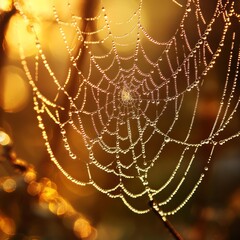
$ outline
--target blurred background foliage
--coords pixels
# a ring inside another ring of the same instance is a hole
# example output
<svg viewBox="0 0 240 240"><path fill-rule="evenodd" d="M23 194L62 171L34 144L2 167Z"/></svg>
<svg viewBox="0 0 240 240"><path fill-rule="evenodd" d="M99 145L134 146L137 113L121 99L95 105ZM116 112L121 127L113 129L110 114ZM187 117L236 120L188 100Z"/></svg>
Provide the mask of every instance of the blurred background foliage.
<svg viewBox="0 0 240 240"><path fill-rule="evenodd" d="M151 213L144 215L137 215L129 211L120 201L110 199L91 188L80 188L67 180L56 169L51 162L45 148L33 109L31 90L19 60L18 45L15 35L17 31L21 33L20 42L30 58L34 53L34 38L29 27L14 9L11 0L0 0L0 71L0 142L1 146L0 171L0 239L21 239L28 240L47 239L52 240L56 239L119 240L134 239L139 240L172 239L160 221ZM185 239L194 240L236 240L240 239L240 156L239 139L225 145L215 156L206 178L193 198L179 213L169 219ZM60 70L65 69L66 52L58 50L64 46L56 32L56 28L52 22L52 10L49 6L51 1L43 0L31 0L31 14L36 16L33 23L38 31L53 62ZM150 22L155 22L156 14L152 14L149 21L149 30L153 36L160 33L167 38L171 35L176 24L175 20L183 13L170 1L159 1L159 6L156 8L163 24L156 29L156 25L150 25ZM208 120L215 112L214 99L208 98L203 103L201 114L206 123L199 130L199 135L207 125ZM209 92L217 90L218 72L221 67L226 68L227 61L222 61L222 65L211 74L213 79L209 87ZM215 6L217 1L202 1L205 15L210 15ZM72 1L80 12L85 4L85 0L77 1ZM126 11L127 7L122 5L113 6L113 17L122 6L122 12ZM57 3L62 15L64 15L64 6L60 0ZM155 6L156 2L151 0L148 5ZM93 0L91 4L98 6L98 1ZM235 124L239 128L239 118ZM109 6L114 4L108 2Z"/></svg>

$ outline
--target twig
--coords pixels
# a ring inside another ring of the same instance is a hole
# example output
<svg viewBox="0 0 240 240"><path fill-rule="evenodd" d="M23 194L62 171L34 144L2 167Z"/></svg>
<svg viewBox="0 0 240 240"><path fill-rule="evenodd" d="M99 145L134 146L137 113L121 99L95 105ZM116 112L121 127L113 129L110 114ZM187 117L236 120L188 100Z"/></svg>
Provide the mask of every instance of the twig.
<svg viewBox="0 0 240 240"><path fill-rule="evenodd" d="M149 204L153 211L162 221L164 225L170 233L174 238L176 240L184 240L176 230L173 226L167 219L166 217L161 215L160 211L157 204L153 201L150 201Z"/></svg>

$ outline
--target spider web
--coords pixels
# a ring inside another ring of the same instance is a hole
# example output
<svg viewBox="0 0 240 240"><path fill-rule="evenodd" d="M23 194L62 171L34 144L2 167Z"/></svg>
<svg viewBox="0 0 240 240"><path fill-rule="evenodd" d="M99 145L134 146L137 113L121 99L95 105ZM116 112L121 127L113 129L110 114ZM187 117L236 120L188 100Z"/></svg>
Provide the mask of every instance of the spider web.
<svg viewBox="0 0 240 240"><path fill-rule="evenodd" d="M112 14L107 1L102 1L101 6L97 2L91 9L86 2L86 11L76 13L73 2L64 1L66 15L62 17L57 4L52 0L52 21L57 25L59 33L64 43L66 55L66 74L60 71L49 55L35 29L28 11L21 2L15 1L15 7L30 26L35 37L37 53L34 59L26 57L23 48L19 46L23 67L33 89L34 106L45 143L51 159L65 176L77 185L84 186L92 185L98 190L112 198L120 198L129 209L139 214L148 213L150 209L147 203L151 200L157 199L162 216L176 214L189 200L203 180L216 147L240 136L239 129L233 129L232 124L239 109L238 77L240 56L239 49L239 36L232 24L240 20L234 1L216 1L215 8L210 17L206 17L199 0L189 0L183 4L177 1L172 2L182 13L182 17L177 23L177 27L167 40L161 41L144 25L145 2L140 0L128 18L122 20ZM206 89L213 69L222 55L228 60L223 71L225 77L217 85L221 92L216 96L214 117L210 118L205 132L199 132L201 121L200 111L207 93ZM52 140L54 138L58 139L57 149ZM197 170L198 174L192 174L192 169ZM43 85L52 90L47 92ZM67 34L70 28L72 37Z"/></svg>

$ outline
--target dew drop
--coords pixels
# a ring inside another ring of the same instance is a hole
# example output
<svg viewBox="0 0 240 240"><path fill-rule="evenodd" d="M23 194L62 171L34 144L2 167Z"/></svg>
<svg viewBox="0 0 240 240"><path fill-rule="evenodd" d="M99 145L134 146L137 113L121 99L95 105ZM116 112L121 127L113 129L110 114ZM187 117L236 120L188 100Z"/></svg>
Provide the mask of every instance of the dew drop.
<svg viewBox="0 0 240 240"><path fill-rule="evenodd" d="M164 141L167 143L171 141L169 140L171 140L169 136L166 136L164 139Z"/></svg>
<svg viewBox="0 0 240 240"><path fill-rule="evenodd" d="M66 133L65 129L62 128L61 130L61 134L66 134Z"/></svg>
<svg viewBox="0 0 240 240"><path fill-rule="evenodd" d="M191 7L189 5L186 9L187 12L191 12Z"/></svg>
<svg viewBox="0 0 240 240"><path fill-rule="evenodd" d="M220 143L218 144L222 145L226 142L222 140L218 142Z"/></svg>
<svg viewBox="0 0 240 240"><path fill-rule="evenodd" d="M179 66L177 69L178 72L181 72L182 70L181 66L180 68Z"/></svg>

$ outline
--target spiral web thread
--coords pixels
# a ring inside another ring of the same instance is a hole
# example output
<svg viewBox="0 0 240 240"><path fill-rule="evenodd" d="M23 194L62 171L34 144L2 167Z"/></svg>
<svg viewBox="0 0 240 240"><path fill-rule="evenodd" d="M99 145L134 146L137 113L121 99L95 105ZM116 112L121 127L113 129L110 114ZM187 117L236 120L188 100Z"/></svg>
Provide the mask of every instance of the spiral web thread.
<svg viewBox="0 0 240 240"><path fill-rule="evenodd" d="M216 8L209 21L205 19L199 0L189 0L183 5L176 1L172 1L185 10L174 34L165 43L154 39L141 22L144 9L144 2L140 0L138 6L127 21L119 22L112 21L108 13L108 9L103 6L92 16L88 17L75 14L71 2L66 2L66 9L69 13L69 19L62 19L54 2L51 4L54 19L64 43L67 56L67 74L58 78L54 65L43 46L35 28L20 2L15 1L15 6L21 15L30 26L35 37L37 53L34 59L28 59L25 55L23 48L19 47L22 64L33 90L34 106L45 143L51 159L65 176L74 183L81 186L91 185L101 192L112 198L120 198L129 209L139 214L148 213L150 209L147 203L156 197L162 216L175 214L188 202L202 181L216 147L238 137L240 133L239 129L232 129L231 125L238 110L240 101L238 87L240 53L238 43L239 34L232 27L232 21L239 21L239 15L235 10L235 1L216 1ZM218 97L216 114L214 120L210 121L211 127L201 134L201 139L195 137L199 124L199 111L205 85L209 81L208 76L219 60L223 52L227 58L225 77L219 84L222 93ZM61 139L59 144L65 155L58 155L50 139L49 124L55 127L55 133ZM55 93L51 95L45 94L40 85L48 84ZM71 29L76 40L74 45L70 41L66 32L67 27ZM76 166L77 173L70 174L67 168L72 165ZM191 175L191 169L199 169L198 176ZM73 143L76 139L80 139L79 148L75 147ZM48 81L40 77L44 70ZM166 162L170 164L171 171L165 167ZM70 137L69 132L74 133L74 140ZM30 60L35 62L34 66L30 65ZM114 29L120 29L116 34ZM203 150L205 155L201 157Z"/></svg>

